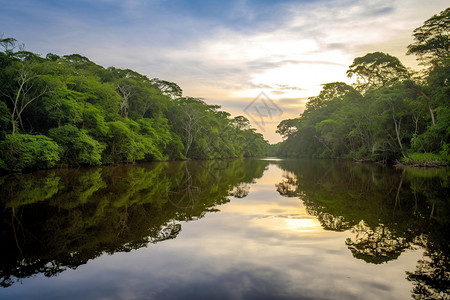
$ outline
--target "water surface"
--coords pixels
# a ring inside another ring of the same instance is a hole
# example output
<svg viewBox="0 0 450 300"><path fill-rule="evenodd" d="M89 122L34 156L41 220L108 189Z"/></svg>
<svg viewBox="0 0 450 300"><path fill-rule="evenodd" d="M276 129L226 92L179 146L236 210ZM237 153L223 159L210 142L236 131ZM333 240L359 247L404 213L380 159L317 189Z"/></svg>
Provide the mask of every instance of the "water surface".
<svg viewBox="0 0 450 300"><path fill-rule="evenodd" d="M16 174L0 178L1 216L0 299L412 299L449 299L449 289L449 172L445 169L400 169L325 160L275 160L265 159L194 162L158 163L84 169L42 171L23 175Z"/></svg>

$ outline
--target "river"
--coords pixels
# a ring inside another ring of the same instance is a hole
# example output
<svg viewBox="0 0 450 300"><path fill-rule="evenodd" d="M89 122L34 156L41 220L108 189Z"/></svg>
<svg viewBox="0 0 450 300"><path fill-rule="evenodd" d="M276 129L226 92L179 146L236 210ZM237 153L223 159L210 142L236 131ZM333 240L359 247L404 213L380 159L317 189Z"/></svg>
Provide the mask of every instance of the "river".
<svg viewBox="0 0 450 300"><path fill-rule="evenodd" d="M421 169L386 167L369 164L323 160L239 159L216 161L164 162L79 169L48 170L0 177L1 212L0 299L366 299L450 299L449 255L450 193L450 169Z"/></svg>

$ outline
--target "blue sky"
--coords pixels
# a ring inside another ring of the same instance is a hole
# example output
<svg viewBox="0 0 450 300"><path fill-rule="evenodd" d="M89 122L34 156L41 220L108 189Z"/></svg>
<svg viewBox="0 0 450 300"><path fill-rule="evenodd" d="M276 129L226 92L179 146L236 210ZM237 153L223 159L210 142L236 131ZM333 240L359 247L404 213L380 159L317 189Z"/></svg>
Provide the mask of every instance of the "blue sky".
<svg viewBox="0 0 450 300"><path fill-rule="evenodd" d="M78 53L105 67L111 66L133 69L151 78L157 77L178 83L184 89L184 95L204 98L208 103L220 105L234 115L245 115L244 108L263 91L284 113L266 120L260 131L272 142L281 139L273 132L280 120L298 116L303 109L307 97L316 95L320 90L322 84L334 81L352 82L344 74L354 58L375 51L387 52L400 58L407 67L417 68L414 57L405 56L406 46L412 42L412 31L430 17L446 8L449 2L441 0L428 1L418 0L378 0L368 1L346 0L299 1L239 0L226 1L104 0L9 0L0 0L0 33L7 37L13 37L26 45L27 50L45 55L50 52L62 55Z"/></svg>

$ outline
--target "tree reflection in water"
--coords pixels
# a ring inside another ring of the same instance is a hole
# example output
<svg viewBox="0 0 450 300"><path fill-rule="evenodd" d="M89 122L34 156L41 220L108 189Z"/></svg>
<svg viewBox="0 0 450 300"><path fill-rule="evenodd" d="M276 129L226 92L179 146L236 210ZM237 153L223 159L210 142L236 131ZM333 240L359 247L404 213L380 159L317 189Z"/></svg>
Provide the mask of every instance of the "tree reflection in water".
<svg viewBox="0 0 450 300"><path fill-rule="evenodd" d="M410 247L410 243L406 241L406 238L395 236L385 225L381 224L373 229L366 224L362 219L361 222L351 228L351 232L357 234L353 239L347 237L346 244L351 251L354 257L364 260L368 262L377 264L386 262L398 258L403 251L405 249Z"/></svg>
<svg viewBox="0 0 450 300"><path fill-rule="evenodd" d="M388 263L396 259L407 249L424 248L423 258L417 262L416 269L406 273L406 278L413 283L412 294L417 299L448 299L450 291L448 231L450 219L449 186L449 171L444 169L425 170L384 168L370 165L320 160L291 161L239 160L160 163L85 169L56 170L0 177L1 218L0 278L2 286L7 287L24 278L41 273L47 276L53 276L69 268L73 269L105 253L126 252L182 235L182 222L202 218L206 213L218 211L220 205L229 202L229 196L240 198L247 196L255 179L260 178L270 162L277 165L283 170L283 177L276 186L278 192L283 196L300 198L308 213L316 217L323 228L330 231L345 232L351 235L344 243L355 258L373 264Z"/></svg>
<svg viewBox="0 0 450 300"><path fill-rule="evenodd" d="M407 279L414 284L413 293L413 297L416 299L449 299L450 291L450 267L448 243L435 243L427 238L428 242L424 245L425 251L423 259L418 260L415 272L407 272Z"/></svg>
<svg viewBox="0 0 450 300"><path fill-rule="evenodd" d="M26 174L15 174L0 178L1 211L0 218L2 222L0 233L2 244L0 251L0 285L6 287L21 279L40 273L46 276L53 276L69 268L74 269L92 259L105 253L126 252L176 237L182 231L180 222L202 218L207 212L216 211L218 206L229 201L228 196L232 191L252 182L256 178L261 177L268 162L253 160L230 160L224 161L185 162L147 164L136 166L118 166L89 169L52 170Z"/></svg>
<svg viewBox="0 0 450 300"><path fill-rule="evenodd" d="M448 231L450 219L449 186L449 171L445 169L397 169L361 164L311 160L307 160L300 164L293 164L288 161L281 161L277 164L285 171L281 182L277 184L277 189L280 194L289 197L300 197L308 213L317 217L324 229L335 231L350 230L354 237L348 238L345 242L354 257L375 264L387 263L398 258L404 250L418 247L425 249L423 259L419 260L415 272L407 272L407 278L415 285L412 291L414 299L450 299L450 291L449 236Z"/></svg>

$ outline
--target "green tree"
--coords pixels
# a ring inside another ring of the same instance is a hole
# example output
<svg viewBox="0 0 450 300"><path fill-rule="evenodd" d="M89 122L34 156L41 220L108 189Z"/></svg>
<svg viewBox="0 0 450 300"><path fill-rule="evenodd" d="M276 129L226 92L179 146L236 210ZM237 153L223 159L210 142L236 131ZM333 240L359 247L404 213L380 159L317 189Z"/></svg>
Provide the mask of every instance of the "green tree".
<svg viewBox="0 0 450 300"><path fill-rule="evenodd" d="M158 88L163 94L168 96L172 99L174 99L178 98L182 96L182 89L175 83L159 79L160 78L154 78L150 80L151 84Z"/></svg>
<svg viewBox="0 0 450 300"><path fill-rule="evenodd" d="M230 114L220 110L220 106L209 105L200 99L189 97L181 98L182 89L175 83L157 78L151 79L130 69L104 68L96 64L80 54L60 55L50 53L44 58L31 52L21 50L16 52L17 41L11 38L5 39L1 37L0 44L4 50L0 54L0 113L0 136L5 136L7 132L17 133L19 125L22 131L33 134L50 136L59 143L62 149L61 163L72 165L93 165L126 162L175 159L211 159L263 155L267 149L268 142L250 126L249 121L241 116L232 119ZM9 169L6 158L10 156L5 152L0 152L0 164L3 169ZM8 117L8 125L3 121L6 113Z"/></svg>
<svg viewBox="0 0 450 300"><path fill-rule="evenodd" d="M108 156L105 158L107 162L112 162L117 163L122 161L129 162L133 162L137 160L143 160L145 157L145 148L141 141L140 136L128 126L128 125L121 121L115 121L113 122L108 122L107 147L105 153Z"/></svg>
<svg viewBox="0 0 450 300"><path fill-rule="evenodd" d="M359 91L364 92L371 88L376 88L392 86L396 82L405 80L410 78L409 70L395 57L385 53L379 52L375 52L373 53L369 53L362 57L355 58L352 64L347 71L347 76L350 77L356 76L357 80L356 87Z"/></svg>
<svg viewBox="0 0 450 300"><path fill-rule="evenodd" d="M120 104L120 115L125 118L129 117L128 116L129 108L129 100L130 98L133 94L133 89L131 80L126 78L122 78L119 82L116 83L117 89L118 94L122 97L122 100Z"/></svg>
<svg viewBox="0 0 450 300"><path fill-rule="evenodd" d="M355 89L348 85L342 82L331 82L333 83L322 84L323 87L321 91L318 96L308 98L308 102L306 104L306 108L305 112L308 113L317 109L324 107L327 103L329 101L336 99L342 99L350 93L355 94L359 94Z"/></svg>
<svg viewBox="0 0 450 300"><path fill-rule="evenodd" d="M62 155L62 162L72 166L86 165L93 166L101 164L101 156L105 146L101 144L87 134L86 130L81 130L72 125L65 125L58 128L54 128L49 131L49 136L61 146L64 151Z"/></svg>
<svg viewBox="0 0 450 300"><path fill-rule="evenodd" d="M10 112L11 134L15 135L16 131L17 123L19 123L23 129L23 125L22 116L26 108L33 102L52 92L53 88L46 83L42 76L37 72L38 64L38 60L37 56L33 55L30 56L28 52L22 51L15 53L6 53L14 56L14 62L7 68L3 70L8 78L0 91L4 98L9 101L10 107Z"/></svg>
<svg viewBox="0 0 450 300"><path fill-rule="evenodd" d="M10 134L6 135L5 139L0 142L0 151L4 164L3 168L12 171L20 171L24 169L39 168L53 168L60 159L61 149L58 144L48 137L41 135L32 135L15 133L14 135Z"/></svg>
<svg viewBox="0 0 450 300"><path fill-rule="evenodd" d="M425 21L423 25L415 29L413 34L414 42L408 46L407 56L413 54L418 56L418 60L423 64L441 64L447 60L448 65L450 41L449 39L450 29L450 7L437 14Z"/></svg>
<svg viewBox="0 0 450 300"><path fill-rule="evenodd" d="M0 102L0 137L2 138L4 134L6 134L8 126L10 122L9 116L10 114L9 110L7 106L4 102Z"/></svg>

